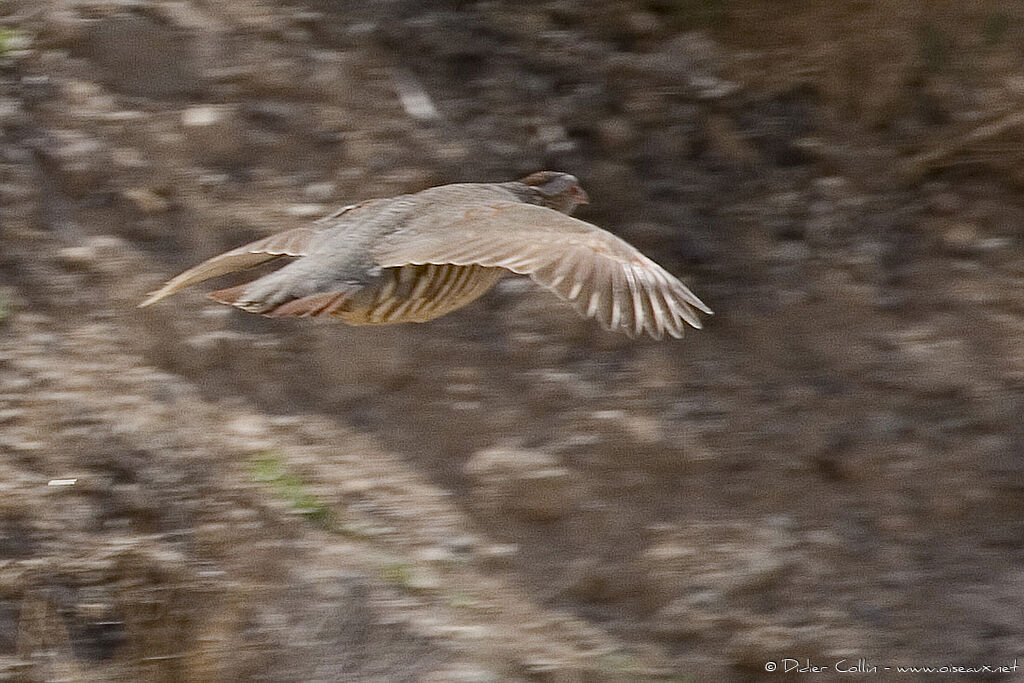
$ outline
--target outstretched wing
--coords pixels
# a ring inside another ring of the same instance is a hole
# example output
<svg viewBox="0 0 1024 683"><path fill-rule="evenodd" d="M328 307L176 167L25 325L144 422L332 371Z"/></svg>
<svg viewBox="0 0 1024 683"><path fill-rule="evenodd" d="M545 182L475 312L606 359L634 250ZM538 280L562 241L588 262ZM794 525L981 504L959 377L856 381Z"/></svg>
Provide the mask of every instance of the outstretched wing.
<svg viewBox="0 0 1024 683"><path fill-rule="evenodd" d="M377 263L384 268L422 264L499 267L528 277L573 305L585 317L596 317L605 329L624 332L632 337L645 332L658 339L666 332L674 337L681 337L685 324L701 328L697 310L710 314L711 310L675 277L620 238L593 225L543 207L523 203L497 202L467 209L441 207L418 218L385 238L376 253Z"/></svg>
<svg viewBox="0 0 1024 683"><path fill-rule="evenodd" d="M186 287L229 273L253 267L270 260L284 256L300 257L308 254L312 238L319 231L309 227L300 227L267 237L218 255L176 276L138 305L144 307L151 305Z"/></svg>

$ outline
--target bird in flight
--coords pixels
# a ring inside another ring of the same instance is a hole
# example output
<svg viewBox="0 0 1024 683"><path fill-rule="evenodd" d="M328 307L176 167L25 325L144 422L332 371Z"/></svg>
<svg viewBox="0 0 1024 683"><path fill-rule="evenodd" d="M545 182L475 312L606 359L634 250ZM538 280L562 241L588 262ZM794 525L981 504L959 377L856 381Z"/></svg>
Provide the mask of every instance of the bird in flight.
<svg viewBox="0 0 1024 683"><path fill-rule="evenodd" d="M681 337L686 324L701 329L697 311L713 312L679 280L621 238L568 214L589 200L575 177L566 173L542 171L513 182L445 185L391 198L376 199L345 207L310 226L299 227L252 242L214 257L174 277L139 305L147 307L188 286L276 259L289 259L284 267L246 283L212 292L210 298L246 311L273 317L333 317L353 325L376 325L430 321L476 300L508 273L524 275L572 305L582 316L596 318L605 329L626 334Z"/></svg>

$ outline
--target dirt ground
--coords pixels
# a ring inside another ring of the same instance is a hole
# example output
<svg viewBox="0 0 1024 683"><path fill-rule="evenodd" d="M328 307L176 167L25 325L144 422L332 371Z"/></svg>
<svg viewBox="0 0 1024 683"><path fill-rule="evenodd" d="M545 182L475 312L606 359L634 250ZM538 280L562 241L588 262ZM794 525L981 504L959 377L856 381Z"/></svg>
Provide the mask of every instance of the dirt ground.
<svg viewBox="0 0 1024 683"><path fill-rule="evenodd" d="M785 680L793 661L879 680L936 680L933 675L896 672L898 666L1012 666L1024 652L1024 114L1024 4L904 1L867 3L651 0L511 2L176 0L4 0L0 8L0 678L15 681L279 681L568 682ZM262 319L210 303L199 288L142 311L134 306L161 281L216 252L323 215L346 203L458 181L509 180L543 168L574 172L592 197L579 216L620 234L685 280L717 314L681 341L632 340L604 332L529 283L509 278L479 302L430 324L375 328Z"/></svg>

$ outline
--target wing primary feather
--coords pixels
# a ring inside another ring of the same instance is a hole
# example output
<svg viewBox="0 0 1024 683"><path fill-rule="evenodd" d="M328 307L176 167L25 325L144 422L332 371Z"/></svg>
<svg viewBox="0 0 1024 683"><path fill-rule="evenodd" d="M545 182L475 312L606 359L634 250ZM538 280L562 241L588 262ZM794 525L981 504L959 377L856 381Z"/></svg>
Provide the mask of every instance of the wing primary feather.
<svg viewBox="0 0 1024 683"><path fill-rule="evenodd" d="M386 237L376 252L376 264L386 269L412 264L426 264L503 269L527 276L562 299L569 301L580 314L597 319L604 328L624 332L631 336L647 333L656 338L667 334L678 338L687 326L701 327L698 311L710 313L710 309L682 283L628 243L606 231L547 208L508 200L499 199L463 209L456 201L416 219L406 228ZM431 286L425 291L417 288L417 294L447 303L411 304L419 310L435 312L470 300L478 289L471 271L431 271ZM394 318L411 305L399 304L388 317ZM399 285L397 292L400 298L407 289Z"/></svg>
<svg viewBox="0 0 1024 683"><path fill-rule="evenodd" d="M671 299L676 306L679 316L694 328L699 329L703 328L700 320L686 298L680 290L678 286L671 288L671 293L675 298Z"/></svg>
<svg viewBox="0 0 1024 683"><path fill-rule="evenodd" d="M552 278L549 286L553 289L556 289L572 274L574 265L571 258L563 257L554 262Z"/></svg>
<svg viewBox="0 0 1024 683"><path fill-rule="evenodd" d="M657 268L663 272L665 277L674 285L673 288L677 291L679 296L683 301L709 315L713 315L713 311L692 292L684 283L654 264Z"/></svg>
<svg viewBox="0 0 1024 683"><path fill-rule="evenodd" d="M620 325L622 314L622 292L621 271L617 268L613 268L611 272L611 313L609 323L610 329L617 330Z"/></svg>
<svg viewBox="0 0 1024 683"><path fill-rule="evenodd" d="M656 312L655 316L658 321L658 327L659 331L666 330L674 336L673 331L678 329L674 315L671 308L664 299L662 284L659 279L655 279L653 283L649 283L648 294L652 307Z"/></svg>
<svg viewBox="0 0 1024 683"><path fill-rule="evenodd" d="M594 289L590 294L585 316L590 319L596 315L601 302L600 301L600 289Z"/></svg>
<svg viewBox="0 0 1024 683"><path fill-rule="evenodd" d="M700 321L684 297L680 295L680 287L685 291L685 286L674 277L659 267L658 270L651 270L662 285L659 289L663 299L672 312L675 319L683 321L697 329L702 327Z"/></svg>
<svg viewBox="0 0 1024 683"><path fill-rule="evenodd" d="M664 313L657 300L656 286L656 282L649 278L644 278L642 282L643 288L643 302L645 309L645 313L648 317L647 324L647 329L651 335L657 338L661 337L665 329L664 318Z"/></svg>
<svg viewBox="0 0 1024 683"><path fill-rule="evenodd" d="M680 281L678 287L679 288L681 297L685 302L709 315L713 315L713 311L695 295L683 284Z"/></svg>
<svg viewBox="0 0 1024 683"><path fill-rule="evenodd" d="M559 294L562 298L571 302L577 297L582 287L582 282L579 276L579 261L575 257L575 253L566 258L566 262L564 268L564 278L560 284Z"/></svg>
<svg viewBox="0 0 1024 683"><path fill-rule="evenodd" d="M656 299L662 309L666 314L666 323L671 323L675 329L681 333L682 329L682 319L679 312L679 306L671 296L671 292L672 284L668 275L660 272L654 271L653 275L656 281L656 285L653 291L656 295Z"/></svg>
<svg viewBox="0 0 1024 683"><path fill-rule="evenodd" d="M638 335L643 332L649 317L645 315L644 302L646 294L639 280L639 275L632 267L628 267L625 271L626 280L629 287L633 313L633 331Z"/></svg>
<svg viewBox="0 0 1024 683"><path fill-rule="evenodd" d="M582 280L576 279L572 284L571 288L568 292L566 298L570 300L575 300L579 295L585 283Z"/></svg>

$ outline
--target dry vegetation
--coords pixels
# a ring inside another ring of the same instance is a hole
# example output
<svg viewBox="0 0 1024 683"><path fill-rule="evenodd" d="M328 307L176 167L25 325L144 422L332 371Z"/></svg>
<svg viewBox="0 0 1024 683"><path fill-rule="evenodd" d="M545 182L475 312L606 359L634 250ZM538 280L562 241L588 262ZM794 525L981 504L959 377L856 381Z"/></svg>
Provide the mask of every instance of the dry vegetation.
<svg viewBox="0 0 1024 683"><path fill-rule="evenodd" d="M760 680L766 660L865 658L879 664L1011 664L1024 638L1024 425L1024 204L1019 200L1024 89L1024 8L1018 2L752 2L674 0L518 3L195 0L173 3L7 0L0 5L0 576L0 676L10 680L607 681ZM373 329L264 320L212 305L193 292L141 312L134 307L148 289L195 260L357 200L459 180L505 180L544 167L577 173L595 201L584 217L627 237L689 283L718 312L705 330L673 344L612 337L522 282L508 281L475 305L427 325Z"/></svg>

